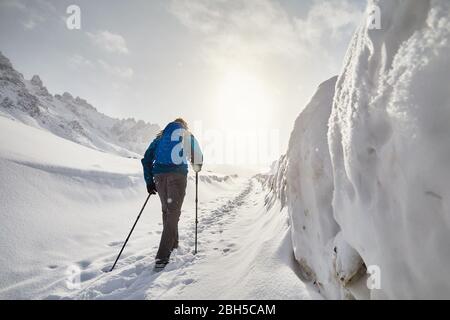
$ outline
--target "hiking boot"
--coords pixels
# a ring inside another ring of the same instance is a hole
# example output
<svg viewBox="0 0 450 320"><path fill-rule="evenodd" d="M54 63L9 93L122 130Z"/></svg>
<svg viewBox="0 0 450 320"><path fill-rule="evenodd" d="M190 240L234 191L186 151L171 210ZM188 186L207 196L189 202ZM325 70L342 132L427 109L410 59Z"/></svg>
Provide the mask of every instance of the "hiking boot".
<svg viewBox="0 0 450 320"><path fill-rule="evenodd" d="M155 264L154 271L159 272L163 270L169 262L169 260L161 259L157 259L159 260L156 260Z"/></svg>

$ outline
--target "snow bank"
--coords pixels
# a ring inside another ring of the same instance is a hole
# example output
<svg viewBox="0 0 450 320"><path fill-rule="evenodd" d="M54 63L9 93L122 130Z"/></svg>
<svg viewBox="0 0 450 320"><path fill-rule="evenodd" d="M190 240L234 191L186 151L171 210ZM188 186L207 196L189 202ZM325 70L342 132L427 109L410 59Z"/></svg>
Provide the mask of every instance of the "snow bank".
<svg viewBox="0 0 450 320"><path fill-rule="evenodd" d="M289 210L292 234L292 239L295 256L301 267L305 279L312 280L323 295L329 298L342 298L351 296L347 290L343 289L340 283L349 283L362 267L362 261L357 254L345 242L340 235L340 228L334 218L332 205L333 189L333 175L327 139L328 121L331 112L337 76L321 84L311 101L297 119L290 139L288 153L280 162L278 172L272 179L278 182L280 173L286 177L287 192L286 197ZM283 187L278 185L276 189L279 197L283 195ZM349 255L356 259L348 260Z"/></svg>
<svg viewBox="0 0 450 320"><path fill-rule="evenodd" d="M335 190L333 204L336 220L342 229L344 239L357 250L367 265L378 265L381 271L381 289L372 291L372 298L450 298L450 282L447 272L450 261L450 202L450 142L450 98L448 89L450 81L450 2L446 0L420 1L390 1L372 1L381 8L382 30L370 30L365 26L360 27L353 39L345 61L345 67L338 81L332 115L330 119L329 142L333 165Z"/></svg>
<svg viewBox="0 0 450 320"><path fill-rule="evenodd" d="M356 32L349 48L341 76L323 83L310 103L297 120L291 137L287 158L281 162L278 173L286 171L287 199L292 225L292 237L296 259L303 268L304 276L314 280L321 293L330 298L450 298L450 287L447 272L450 261L450 207L450 171L448 167L450 159L450 97L448 91L450 63L450 3L444 0L424 1L381 1L369 1L369 7L376 5L381 9L382 30L370 30L365 22ZM361 277L369 266L380 267L381 288L369 290L365 283L367 277Z"/></svg>

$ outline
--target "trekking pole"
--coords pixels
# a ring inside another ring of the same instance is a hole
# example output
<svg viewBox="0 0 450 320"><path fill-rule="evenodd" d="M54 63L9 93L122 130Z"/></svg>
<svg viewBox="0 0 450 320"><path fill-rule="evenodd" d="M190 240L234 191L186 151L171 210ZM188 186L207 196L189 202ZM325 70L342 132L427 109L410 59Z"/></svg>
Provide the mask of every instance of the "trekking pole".
<svg viewBox="0 0 450 320"><path fill-rule="evenodd" d="M194 254L197 254L197 235L198 217L198 172L196 172L196 188L195 205L195 250Z"/></svg>
<svg viewBox="0 0 450 320"><path fill-rule="evenodd" d="M149 194L134 224L131 230L126 239L124 244L117 257L112 267L109 272L112 272L116 265L127 243L140 217L144 209L148 202L151 195L152 194Z"/></svg>

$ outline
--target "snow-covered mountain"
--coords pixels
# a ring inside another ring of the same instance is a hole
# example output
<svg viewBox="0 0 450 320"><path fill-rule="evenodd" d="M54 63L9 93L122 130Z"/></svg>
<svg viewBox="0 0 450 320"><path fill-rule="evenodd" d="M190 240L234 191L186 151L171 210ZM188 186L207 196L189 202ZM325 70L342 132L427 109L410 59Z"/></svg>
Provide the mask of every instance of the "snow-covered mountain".
<svg viewBox="0 0 450 320"><path fill-rule="evenodd" d="M330 298L450 298L450 282L447 272L450 261L450 169L450 98L448 88L450 81L450 2L446 0L418 1L369 0L369 7L377 6L381 11L382 29L370 29L365 20L355 33L346 56L341 75L322 84L310 103L297 119L286 156L278 162L279 170L272 175L272 187L289 209L293 244L296 259L302 267L304 275L312 278L321 293ZM366 288L366 268L377 273L368 280L380 280L379 286Z"/></svg>
<svg viewBox="0 0 450 320"><path fill-rule="evenodd" d="M47 130L58 136L95 149L124 156L135 156L143 154L150 141L160 129L157 125L131 119L121 120L110 117L99 112L85 100L78 97L74 98L69 92L61 95L51 95L39 77L35 75L31 80L24 79L23 75L16 71L9 60L0 52L0 114L12 118L29 125Z"/></svg>

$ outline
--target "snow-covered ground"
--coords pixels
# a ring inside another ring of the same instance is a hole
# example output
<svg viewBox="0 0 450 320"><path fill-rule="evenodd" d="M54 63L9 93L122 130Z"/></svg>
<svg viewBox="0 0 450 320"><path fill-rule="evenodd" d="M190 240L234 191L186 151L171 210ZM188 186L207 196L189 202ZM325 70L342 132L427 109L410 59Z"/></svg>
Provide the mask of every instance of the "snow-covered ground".
<svg viewBox="0 0 450 320"><path fill-rule="evenodd" d="M162 230L159 198L152 197L136 229L115 270L111 273L104 273L112 264L146 197L139 159L124 158L91 149L13 120L0 117L0 174L2 181L0 187L1 209L0 241L2 248L0 259L0 298L49 299L69 298L74 299L104 299L229 298L255 298L294 299L321 298L318 294L299 279L291 245L286 212L274 205L269 212L264 206L265 192L259 182L239 168L237 177L230 168L206 168L201 176L199 214L199 254L193 256L194 226L194 184L191 176L180 223L180 248L174 253L172 262L163 273L153 275L152 266Z"/></svg>
<svg viewBox="0 0 450 320"><path fill-rule="evenodd" d="M255 179L237 181L234 190L240 189L240 193L214 198L201 204L199 224L199 252L195 257L192 253L194 242L194 226L188 212L193 210L185 210L180 230L182 243L182 247L173 253L173 261L162 274L152 272L153 258L157 250L156 246L145 248L149 238L144 234L135 240L135 247L143 245L141 250L130 249L131 254L121 262L118 269L109 274L103 274L99 271L91 271L99 276L83 284L83 289L63 298L88 299L303 299L320 298L319 294L303 283L299 278L295 261L293 257L285 211L280 214L279 207L269 212L262 205L265 192ZM92 270L97 270L109 264L102 260L88 268ZM60 295L53 295L48 298L60 298Z"/></svg>

